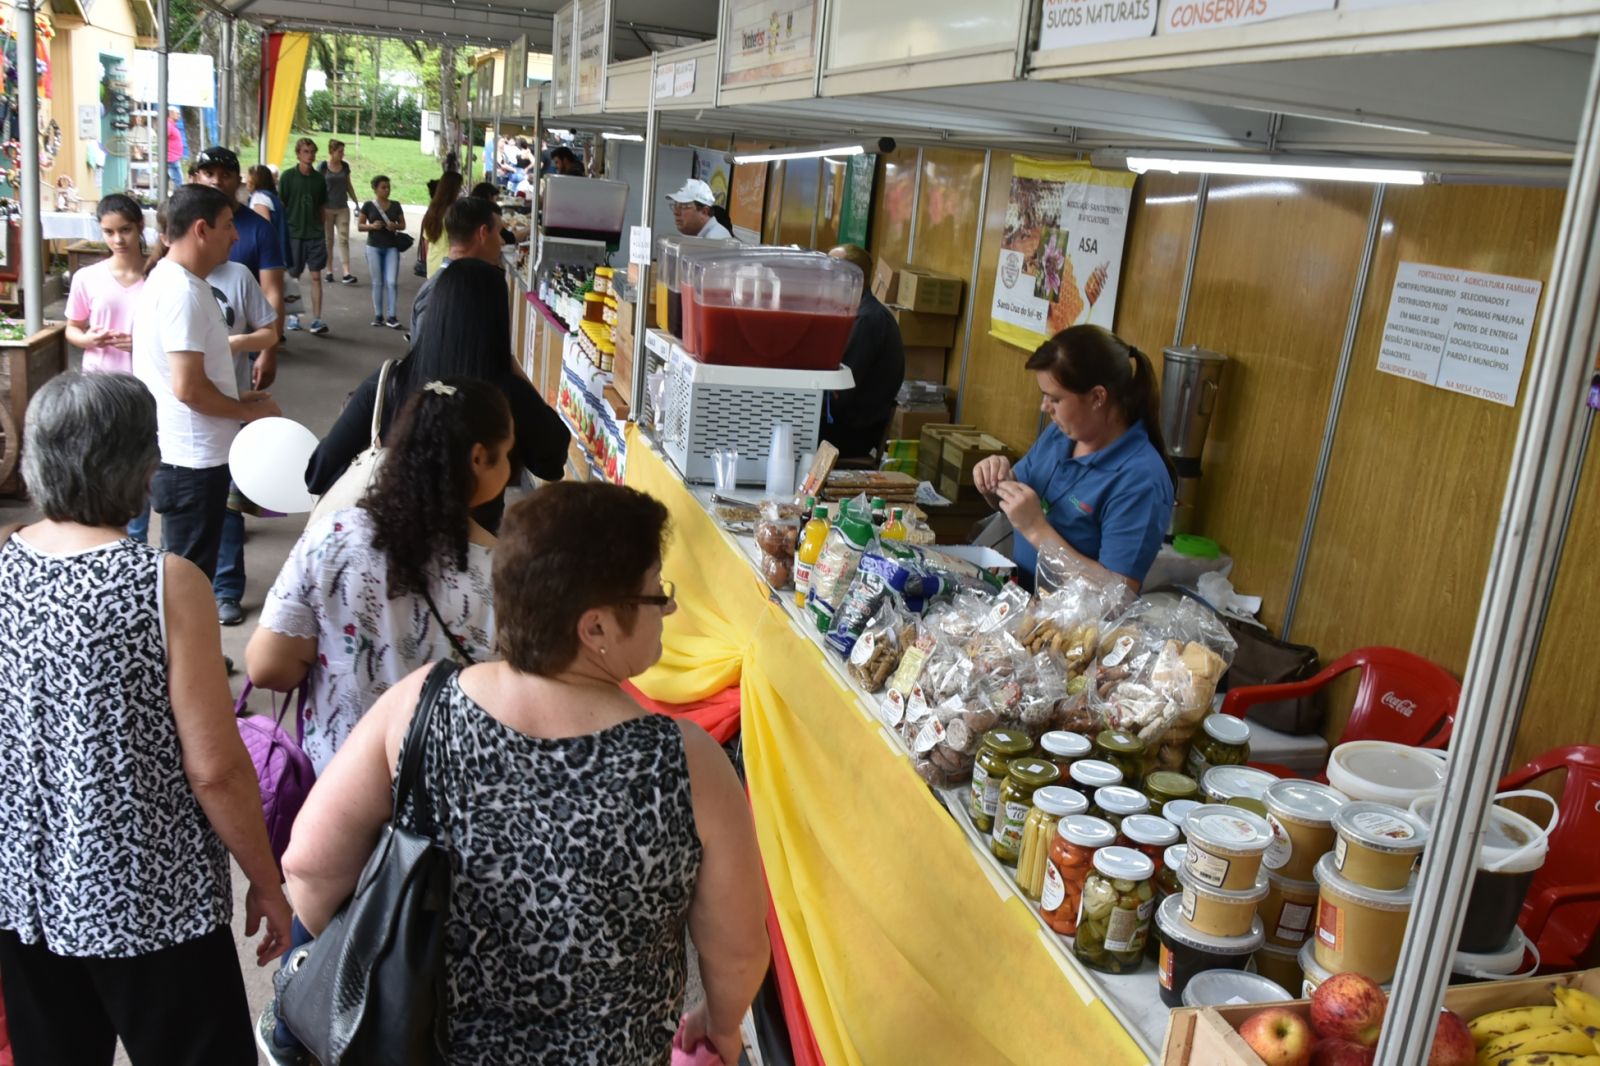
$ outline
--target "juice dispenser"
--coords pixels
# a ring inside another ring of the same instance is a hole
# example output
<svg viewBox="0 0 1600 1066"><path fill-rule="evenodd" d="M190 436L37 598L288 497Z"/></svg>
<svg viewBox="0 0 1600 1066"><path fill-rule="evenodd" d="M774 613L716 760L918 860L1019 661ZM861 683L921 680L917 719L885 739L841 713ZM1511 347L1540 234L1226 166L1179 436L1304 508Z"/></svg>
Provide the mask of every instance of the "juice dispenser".
<svg viewBox="0 0 1600 1066"><path fill-rule="evenodd" d="M731 239L711 239L678 236L659 238L656 260L655 293L657 308L657 325L679 338L683 338L682 311L682 277L684 264L687 260L713 253L739 249L739 243Z"/></svg>
<svg viewBox="0 0 1600 1066"><path fill-rule="evenodd" d="M1161 395L1160 423L1168 454L1178 474L1177 501L1171 525L1173 534L1193 532L1202 471L1201 458L1227 359L1223 354L1193 346L1165 348Z"/></svg>
<svg viewBox="0 0 1600 1066"><path fill-rule="evenodd" d="M772 249L761 253L713 256L690 263L690 282L685 290L685 348L706 364L791 369L832 370L840 367L866 280L856 266L826 255Z"/></svg>

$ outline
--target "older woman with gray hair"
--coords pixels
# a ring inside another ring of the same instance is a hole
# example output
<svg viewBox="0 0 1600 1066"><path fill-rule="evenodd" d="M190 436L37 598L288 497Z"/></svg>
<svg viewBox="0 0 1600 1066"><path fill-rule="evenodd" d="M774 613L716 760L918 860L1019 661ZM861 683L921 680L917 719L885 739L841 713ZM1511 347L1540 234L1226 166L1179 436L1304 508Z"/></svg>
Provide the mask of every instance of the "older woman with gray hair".
<svg viewBox="0 0 1600 1066"><path fill-rule="evenodd" d="M264 965L288 946L290 914L266 835L255 772L234 724L210 582L192 562L128 539L123 529L144 504L157 461L155 400L133 376L68 373L45 384L28 408L21 473L43 520L0 533L0 856L0 969L13 1049L19 1063L111 1064L120 1037L133 1063L254 1064L257 1058L231 925L230 851L248 877L246 928L251 935L266 921L256 958Z"/></svg>

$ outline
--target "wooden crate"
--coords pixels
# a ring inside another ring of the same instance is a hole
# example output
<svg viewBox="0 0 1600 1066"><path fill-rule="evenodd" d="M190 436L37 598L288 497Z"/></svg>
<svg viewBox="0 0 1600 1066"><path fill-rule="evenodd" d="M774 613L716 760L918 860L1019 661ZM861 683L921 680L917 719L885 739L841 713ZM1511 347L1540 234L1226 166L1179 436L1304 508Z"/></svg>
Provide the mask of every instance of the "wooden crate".
<svg viewBox="0 0 1600 1066"><path fill-rule="evenodd" d="M1265 1004L1193 1009L1181 1008L1172 1011L1161 1066L1266 1066L1238 1034L1237 1027ZM1483 1014L1513 1007L1551 1004L1550 986L1557 983L1577 987L1600 996L1600 968L1559 975L1456 986L1446 991L1445 1005L1468 1021ZM1309 1000L1271 1005L1283 1007L1308 1018Z"/></svg>
<svg viewBox="0 0 1600 1066"><path fill-rule="evenodd" d="M918 478L923 481L936 482L939 476L944 441L952 435L963 432L976 432L977 426L969 424L944 422L925 424L921 426L919 435Z"/></svg>
<svg viewBox="0 0 1600 1066"><path fill-rule="evenodd" d="M4 405L10 418L0 422L4 438L0 453L0 496L23 497L25 492L17 466L20 456L26 409L33 396L45 382L67 369L67 352L64 323L46 324L42 330L21 341L0 342L0 404Z"/></svg>
<svg viewBox="0 0 1600 1066"><path fill-rule="evenodd" d="M976 465L984 459L994 455L1010 456L1010 450L997 438L985 433L955 433L945 438L939 463L939 478L935 486L942 496L958 502L979 500L981 496L975 485L973 472Z"/></svg>

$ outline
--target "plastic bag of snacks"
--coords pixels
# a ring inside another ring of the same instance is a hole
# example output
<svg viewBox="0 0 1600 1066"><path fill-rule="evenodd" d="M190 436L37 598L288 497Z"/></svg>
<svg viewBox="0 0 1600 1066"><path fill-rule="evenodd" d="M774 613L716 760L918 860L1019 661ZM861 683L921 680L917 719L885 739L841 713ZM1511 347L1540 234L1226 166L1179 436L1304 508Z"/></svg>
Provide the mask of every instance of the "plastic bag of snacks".
<svg viewBox="0 0 1600 1066"><path fill-rule="evenodd" d="M1042 593L1027 609L1017 627L1017 636L1032 655L1050 653L1062 661L1066 677L1066 694L1070 696L1087 690L1086 673L1095 656L1102 634L1109 628L1108 620L1125 611L1134 598L1128 586L1120 580L1097 582L1080 569L1052 590Z"/></svg>
<svg viewBox="0 0 1600 1066"><path fill-rule="evenodd" d="M794 519L785 516L779 504L773 501L763 503L754 529L755 539L761 553L760 568L763 578L775 589L786 589L791 584L794 553L799 531Z"/></svg>
<svg viewBox="0 0 1600 1066"><path fill-rule="evenodd" d="M834 615L841 605L852 584L864 553L875 544L876 539L864 498L841 503L837 519L829 530L821 552L811 571L806 603L819 630L826 634L831 629Z"/></svg>
<svg viewBox="0 0 1600 1066"><path fill-rule="evenodd" d="M1145 742L1148 751L1155 752L1157 769L1183 770L1189 742L1202 719L1211 711L1217 683L1230 663L1237 644L1213 612L1189 599L1166 594L1158 594L1136 601L1103 637L1089 675L1088 707L1100 726L1132 734Z"/></svg>
<svg viewBox="0 0 1600 1066"><path fill-rule="evenodd" d="M906 649L916 639L917 627L913 618L891 598L886 598L852 647L847 660L847 671L868 693L876 693L882 689L900 662Z"/></svg>

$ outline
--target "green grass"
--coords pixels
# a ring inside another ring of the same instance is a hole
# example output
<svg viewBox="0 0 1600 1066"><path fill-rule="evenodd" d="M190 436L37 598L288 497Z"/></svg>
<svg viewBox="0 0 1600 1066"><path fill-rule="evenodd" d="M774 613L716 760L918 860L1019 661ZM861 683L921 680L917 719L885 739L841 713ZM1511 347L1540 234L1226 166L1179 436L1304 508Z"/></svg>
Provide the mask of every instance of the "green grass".
<svg viewBox="0 0 1600 1066"><path fill-rule="evenodd" d="M376 174L386 174L391 180L391 198L405 204L426 204L428 200L426 182L439 176L441 168L434 158L421 153L417 141L409 139L362 137L359 145L351 134L339 138L346 142L345 158L356 180L355 195L363 201L371 196L370 181ZM318 143L318 161L326 159L326 145L330 135L326 133L295 131L289 138L284 160L279 161L280 169L296 166L294 143L302 136L308 136ZM241 146L241 159L253 160L255 145Z"/></svg>

